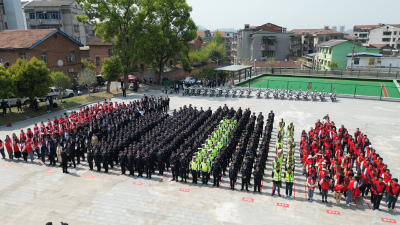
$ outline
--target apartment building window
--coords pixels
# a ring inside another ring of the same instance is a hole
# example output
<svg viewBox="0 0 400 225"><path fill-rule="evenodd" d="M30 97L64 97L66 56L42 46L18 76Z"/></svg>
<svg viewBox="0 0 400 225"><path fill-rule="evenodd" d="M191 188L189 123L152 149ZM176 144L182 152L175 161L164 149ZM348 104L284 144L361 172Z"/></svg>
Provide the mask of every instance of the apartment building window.
<svg viewBox="0 0 400 225"><path fill-rule="evenodd" d="M70 54L71 61L75 61L75 52L73 51L71 51Z"/></svg>
<svg viewBox="0 0 400 225"><path fill-rule="evenodd" d="M390 42L390 38L382 38L382 42Z"/></svg>
<svg viewBox="0 0 400 225"><path fill-rule="evenodd" d="M34 25L29 26L32 28L30 29L37 29L37 27L38 26Z"/></svg>
<svg viewBox="0 0 400 225"><path fill-rule="evenodd" d="M47 14L45 13L36 13L36 17L39 19L47 19Z"/></svg>
<svg viewBox="0 0 400 225"><path fill-rule="evenodd" d="M47 64L48 63L47 58L47 52L42 52L41 55L42 62L43 61Z"/></svg>
<svg viewBox="0 0 400 225"><path fill-rule="evenodd" d="M329 54L332 54L332 49L329 49Z"/></svg>
<svg viewBox="0 0 400 225"><path fill-rule="evenodd" d="M396 35L397 35L397 31L394 31L393 34Z"/></svg>
<svg viewBox="0 0 400 225"><path fill-rule="evenodd" d="M392 32L391 32L385 31L387 32L383 32L383 35L391 35Z"/></svg>
<svg viewBox="0 0 400 225"><path fill-rule="evenodd" d="M115 57L115 55L112 50L113 49L108 49L108 53L109 57Z"/></svg>
<svg viewBox="0 0 400 225"><path fill-rule="evenodd" d="M319 41L322 41L320 42L324 41L324 39L322 36L320 39L319 37Z"/></svg>
<svg viewBox="0 0 400 225"><path fill-rule="evenodd" d="M262 51L262 57L274 57L274 51Z"/></svg>
<svg viewBox="0 0 400 225"><path fill-rule="evenodd" d="M96 57L96 66L99 67L100 67L100 57Z"/></svg>
<svg viewBox="0 0 400 225"><path fill-rule="evenodd" d="M393 38L393 42L397 41L396 40L396 38Z"/></svg>
<svg viewBox="0 0 400 225"><path fill-rule="evenodd" d="M354 65L359 65L360 59L361 58L354 58Z"/></svg>
<svg viewBox="0 0 400 225"><path fill-rule="evenodd" d="M363 38L367 38L368 34L360 34L360 36L358 37Z"/></svg>
<svg viewBox="0 0 400 225"><path fill-rule="evenodd" d="M35 18L35 13L29 13L29 19L35 19L36 17Z"/></svg>
<svg viewBox="0 0 400 225"><path fill-rule="evenodd" d="M48 15L48 19L59 19L57 20L62 19L60 17L60 13L58 12L51 12L47 13Z"/></svg>
<svg viewBox="0 0 400 225"><path fill-rule="evenodd" d="M24 53L19 53L19 57L22 59L26 59L26 54Z"/></svg>

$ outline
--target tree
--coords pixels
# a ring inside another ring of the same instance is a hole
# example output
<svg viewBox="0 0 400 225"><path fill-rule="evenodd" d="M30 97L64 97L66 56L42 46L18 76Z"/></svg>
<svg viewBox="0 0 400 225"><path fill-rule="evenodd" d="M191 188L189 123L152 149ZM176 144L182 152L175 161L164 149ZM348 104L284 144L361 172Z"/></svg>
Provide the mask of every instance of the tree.
<svg viewBox="0 0 400 225"><path fill-rule="evenodd" d="M97 81L97 79L96 74L94 70L91 70L87 68L85 69L83 69L81 73L78 76L78 83L83 86L87 86L89 88L93 86ZM89 91L89 97L90 95L90 89Z"/></svg>
<svg viewBox="0 0 400 225"><path fill-rule="evenodd" d="M87 60L82 60L81 62L82 66L82 70L83 69L87 68L91 70L95 70L96 68L96 66L91 62Z"/></svg>
<svg viewBox="0 0 400 225"><path fill-rule="evenodd" d="M276 66L278 63L276 58L274 57L269 57L268 59L267 57L266 64L266 65L270 67L270 68L272 72L272 67Z"/></svg>
<svg viewBox="0 0 400 225"><path fill-rule="evenodd" d="M375 66L376 62L375 58L373 57L369 57L368 59L367 57L368 67L372 67Z"/></svg>
<svg viewBox="0 0 400 225"><path fill-rule="evenodd" d="M175 57L179 54L186 54L190 48L189 42L197 37L197 27L190 16L192 9L186 2L186 0L157 0L154 4L156 12L157 18L150 23L148 23L146 29L149 31L146 38L153 44L147 46L150 50L146 52L151 52L154 57L156 66L159 72L155 83L159 83L164 71L164 66L170 59Z"/></svg>
<svg viewBox="0 0 400 225"><path fill-rule="evenodd" d="M338 68L338 64L336 62L332 61L333 62L328 63L328 68L329 68L333 71L337 69Z"/></svg>
<svg viewBox="0 0 400 225"><path fill-rule="evenodd" d="M0 99L6 98L9 97L9 92L12 92L12 89L14 86L10 75L2 65L0 63L0 82L1 86L0 91Z"/></svg>
<svg viewBox="0 0 400 225"><path fill-rule="evenodd" d="M103 66L101 72L101 73L103 76L103 78L107 80L107 92L110 92L111 81L115 81L119 79L122 72L122 66L120 58L114 57L110 57L112 58L107 58L103 60Z"/></svg>
<svg viewBox="0 0 400 225"><path fill-rule="evenodd" d="M102 38L104 42L113 42L113 47L114 53L122 59L122 65L128 68L141 58L146 59L146 63L149 59L145 58L151 54L148 54L140 48L149 45L149 39L145 39L142 37L144 33L148 33L150 30L144 28L146 24L154 19L154 10L157 0L114 0L110 1L100 0L77 0L77 1L83 9L85 15L77 16L77 21L85 23L92 23L96 31L96 35ZM128 70L124 70L124 84L127 89L128 82Z"/></svg>
<svg viewBox="0 0 400 225"><path fill-rule="evenodd" d="M29 62L25 59L18 59L15 64L10 67L7 72L11 75L15 87L13 91L13 94L20 98L27 97L30 99L30 107L33 107L33 101L34 97L43 97L47 95L49 91L49 87L54 83L54 78L50 75L50 71L44 62L40 61L33 56Z"/></svg>
<svg viewBox="0 0 400 225"><path fill-rule="evenodd" d="M51 75L52 76L54 81L53 80L53 84L59 91L59 96L62 103L62 94L65 90L69 88L71 84L71 81L69 77L67 76L62 72L52 72Z"/></svg>
<svg viewBox="0 0 400 225"><path fill-rule="evenodd" d="M203 67L201 71L200 71L198 75L199 75L199 77L203 79L204 78L206 79L213 78L215 75L214 67L204 66L206 67Z"/></svg>
<svg viewBox="0 0 400 225"><path fill-rule="evenodd" d="M306 64L307 64L307 60L305 58L299 57L298 56L296 63L296 65L301 66L301 67Z"/></svg>
<svg viewBox="0 0 400 225"><path fill-rule="evenodd" d="M223 45L224 43L224 41L221 34L218 30L218 28L214 34L213 40L212 41L218 46Z"/></svg>

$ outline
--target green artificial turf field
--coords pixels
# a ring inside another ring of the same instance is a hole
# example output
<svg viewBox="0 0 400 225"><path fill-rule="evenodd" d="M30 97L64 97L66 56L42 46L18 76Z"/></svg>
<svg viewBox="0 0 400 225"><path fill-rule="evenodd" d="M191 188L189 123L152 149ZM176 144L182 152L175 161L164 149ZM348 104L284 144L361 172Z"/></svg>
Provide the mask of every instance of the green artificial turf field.
<svg viewBox="0 0 400 225"><path fill-rule="evenodd" d="M337 93L340 94L358 95L382 97L400 98L400 93L393 81L383 80L365 80L329 78L304 77L296 76L287 76L265 75L244 82L236 86L245 87L258 88L268 88L274 89L276 88L281 89L283 88L288 89L299 90L300 86L303 91L308 88L311 92L315 89L320 92L324 88L325 91L329 93L334 88Z"/></svg>

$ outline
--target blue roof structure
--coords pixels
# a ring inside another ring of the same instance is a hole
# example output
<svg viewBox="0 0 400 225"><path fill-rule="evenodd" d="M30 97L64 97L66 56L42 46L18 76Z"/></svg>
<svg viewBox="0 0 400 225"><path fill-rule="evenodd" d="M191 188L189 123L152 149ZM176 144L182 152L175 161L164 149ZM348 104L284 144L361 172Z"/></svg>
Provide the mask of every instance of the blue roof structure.
<svg viewBox="0 0 400 225"><path fill-rule="evenodd" d="M382 54L373 53L365 52L358 52L360 53L355 53L354 56L363 56L378 57L382 57ZM345 57L352 57L352 54L350 53Z"/></svg>

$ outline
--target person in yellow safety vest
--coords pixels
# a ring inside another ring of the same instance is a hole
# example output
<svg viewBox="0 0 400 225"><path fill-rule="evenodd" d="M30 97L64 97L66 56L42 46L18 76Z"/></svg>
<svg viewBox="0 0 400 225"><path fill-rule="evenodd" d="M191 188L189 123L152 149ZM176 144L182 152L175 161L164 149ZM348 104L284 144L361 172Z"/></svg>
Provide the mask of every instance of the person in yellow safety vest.
<svg viewBox="0 0 400 225"><path fill-rule="evenodd" d="M210 169L211 169L213 163L213 159L214 159L210 154L207 158L207 163ZM207 182L210 178L210 173L208 173L207 176Z"/></svg>
<svg viewBox="0 0 400 225"><path fill-rule="evenodd" d="M279 158L280 157L276 156L274 161L273 164L273 169L275 169L279 163Z"/></svg>
<svg viewBox="0 0 400 225"><path fill-rule="evenodd" d="M283 130L285 126L285 123L282 117L280 124L281 122L281 126Z"/></svg>
<svg viewBox="0 0 400 225"><path fill-rule="evenodd" d="M291 196L289 197L293 198L292 194L292 190L294 181L294 174L291 168L288 168L288 172L287 170L285 174L286 190L286 195L285 197Z"/></svg>
<svg viewBox="0 0 400 225"><path fill-rule="evenodd" d="M283 144L282 139L278 139L276 145L276 153L277 155L277 150L280 149L284 148L283 147Z"/></svg>
<svg viewBox="0 0 400 225"><path fill-rule="evenodd" d="M219 151L217 147L215 146L213 146L212 150L212 154L214 158L216 157Z"/></svg>
<svg viewBox="0 0 400 225"><path fill-rule="evenodd" d="M283 157L284 159L283 155L283 151L284 150L280 149L278 150L278 154L277 158L278 156L278 161L282 167Z"/></svg>
<svg viewBox="0 0 400 225"><path fill-rule="evenodd" d="M192 183L197 184L197 171L199 170L199 166L196 160L196 156L193 156L193 160L189 165L189 169L191 172L193 179Z"/></svg>
<svg viewBox="0 0 400 225"><path fill-rule="evenodd" d="M202 163L201 164L202 180L202 185L206 184L207 186L208 184L208 175L210 172L210 167L208 163L207 164L207 160L208 159L204 158Z"/></svg>
<svg viewBox="0 0 400 225"><path fill-rule="evenodd" d="M289 160L286 165L286 169L287 171L290 167L294 173L295 169L295 165L294 165L292 160Z"/></svg>
<svg viewBox="0 0 400 225"><path fill-rule="evenodd" d="M280 167L276 167L275 170L272 171L273 187L273 191L271 195L272 197L275 193L276 188L278 188L278 196L281 197L280 193L281 181L282 177L281 176L281 172Z"/></svg>
<svg viewBox="0 0 400 225"><path fill-rule="evenodd" d="M200 167L203 157L201 156L197 156L196 160L198 167L197 173L197 177L200 178L201 172L200 171Z"/></svg>

